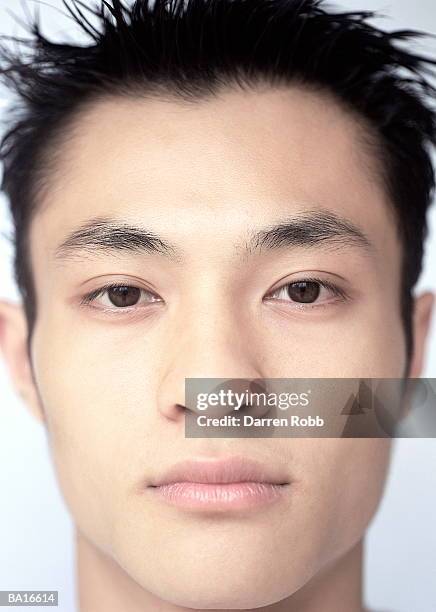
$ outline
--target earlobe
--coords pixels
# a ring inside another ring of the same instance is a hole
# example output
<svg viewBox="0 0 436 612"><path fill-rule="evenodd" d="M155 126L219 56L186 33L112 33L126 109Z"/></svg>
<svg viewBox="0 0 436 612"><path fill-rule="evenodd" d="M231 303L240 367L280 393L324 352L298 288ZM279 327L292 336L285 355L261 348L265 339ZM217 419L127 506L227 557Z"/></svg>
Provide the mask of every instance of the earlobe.
<svg viewBox="0 0 436 612"><path fill-rule="evenodd" d="M23 400L33 415L40 421L44 421L44 414L34 381L31 366L27 352L27 337L28 327L23 307L19 304L15 304L4 300L0 300L0 351L2 354L13 385L17 393Z"/></svg>
<svg viewBox="0 0 436 612"><path fill-rule="evenodd" d="M413 320L414 347L409 376L411 378L419 378L424 368L426 342L429 334L434 306L435 300L435 295L431 292L426 292L415 298L415 303Z"/></svg>

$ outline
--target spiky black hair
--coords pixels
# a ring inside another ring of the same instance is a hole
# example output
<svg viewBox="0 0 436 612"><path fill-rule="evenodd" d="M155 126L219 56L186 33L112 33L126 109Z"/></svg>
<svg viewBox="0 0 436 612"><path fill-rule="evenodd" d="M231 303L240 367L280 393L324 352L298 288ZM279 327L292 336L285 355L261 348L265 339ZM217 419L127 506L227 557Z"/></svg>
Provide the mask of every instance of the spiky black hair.
<svg viewBox="0 0 436 612"><path fill-rule="evenodd" d="M17 94L17 100L8 117L11 123L0 144L0 157L4 167L1 187L9 200L14 226L15 259L14 264L16 282L21 293L29 328L28 347L37 313L36 297L29 258L29 229L33 216L43 200L44 189L49 186L56 151L60 150L70 122L85 105L107 95L133 96L170 94L194 102L213 95L222 87L251 87L259 82L270 84L297 84L327 91L366 123L385 188L393 208L403 249L402 264L401 312L404 324L408 364L413 350L413 288L421 272L424 244L427 233L426 214L434 193L435 181L430 148L436 144L435 110L430 101L436 94L429 78L436 65L435 59L413 53L402 44L427 34L416 30L383 31L368 22L378 14L372 11L334 12L321 0L157 0L137 0L129 6L120 0L98 0L92 7L79 0L62 0L72 19L89 39L88 45L54 42L42 34L37 17L29 23L30 39L14 39L21 47L18 51L5 44L0 48L0 79Z"/></svg>

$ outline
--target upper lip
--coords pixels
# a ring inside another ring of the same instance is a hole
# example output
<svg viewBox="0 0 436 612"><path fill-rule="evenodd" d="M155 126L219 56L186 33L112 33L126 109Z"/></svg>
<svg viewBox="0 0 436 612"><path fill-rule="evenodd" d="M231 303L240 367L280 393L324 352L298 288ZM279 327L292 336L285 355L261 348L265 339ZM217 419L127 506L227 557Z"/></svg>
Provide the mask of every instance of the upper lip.
<svg viewBox="0 0 436 612"><path fill-rule="evenodd" d="M172 466L150 485L152 486L159 486L179 482L211 483L260 482L275 484L289 484L286 476L278 470L267 466L254 460L238 456L221 459L195 460L185 460Z"/></svg>

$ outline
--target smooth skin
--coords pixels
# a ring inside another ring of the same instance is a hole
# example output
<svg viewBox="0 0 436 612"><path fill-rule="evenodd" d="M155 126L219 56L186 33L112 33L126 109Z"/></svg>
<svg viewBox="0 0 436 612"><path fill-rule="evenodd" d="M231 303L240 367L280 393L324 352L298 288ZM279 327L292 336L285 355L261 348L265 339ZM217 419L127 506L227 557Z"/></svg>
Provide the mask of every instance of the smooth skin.
<svg viewBox="0 0 436 612"><path fill-rule="evenodd" d="M402 377L406 362L404 332L400 315L400 245L376 163L363 145L364 125L327 95L294 87L275 89L259 87L254 91L223 90L218 97L193 104L154 98L106 98L87 106L73 123L31 229L30 246L38 303L38 316L31 347L31 365L26 354L26 322L21 306L3 300L0 305L0 343L14 386L36 418L46 427L60 487L77 527L78 592L81 612L120 612L257 609L274 612L363 612L362 560L365 531L380 502L389 465L391 438L222 439L184 438L184 377L282 378L297 377ZM283 500L260 511L212 515L186 512L162 503L140 488L180 459L221 457L242 454L271 466L280 464L293 483ZM360 227L374 245L371 254L350 243L287 248L248 254L242 250L249 233L310 210L331 211ZM54 259L55 249L70 232L94 216L107 216L149 229L176 246L180 257L174 261L157 254L83 252L65 260ZM323 289L316 303L301 307L283 294L268 301L265 297L287 284L315 275L339 285L349 297L343 301ZM415 341L410 377L421 376L434 296L428 292L416 297L413 325ZM87 306L79 306L83 296L112 280L145 290L129 314L113 304L106 293Z"/></svg>

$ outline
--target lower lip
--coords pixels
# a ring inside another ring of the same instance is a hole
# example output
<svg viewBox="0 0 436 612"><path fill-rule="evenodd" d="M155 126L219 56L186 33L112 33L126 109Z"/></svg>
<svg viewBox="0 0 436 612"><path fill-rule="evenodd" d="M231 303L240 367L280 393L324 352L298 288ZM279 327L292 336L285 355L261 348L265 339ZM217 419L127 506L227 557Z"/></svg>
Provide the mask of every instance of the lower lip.
<svg viewBox="0 0 436 612"><path fill-rule="evenodd" d="M280 500L289 485L284 485L261 482L251 482L213 483L177 482L149 488L164 501L179 508L202 510L226 510L245 509L262 506Z"/></svg>

